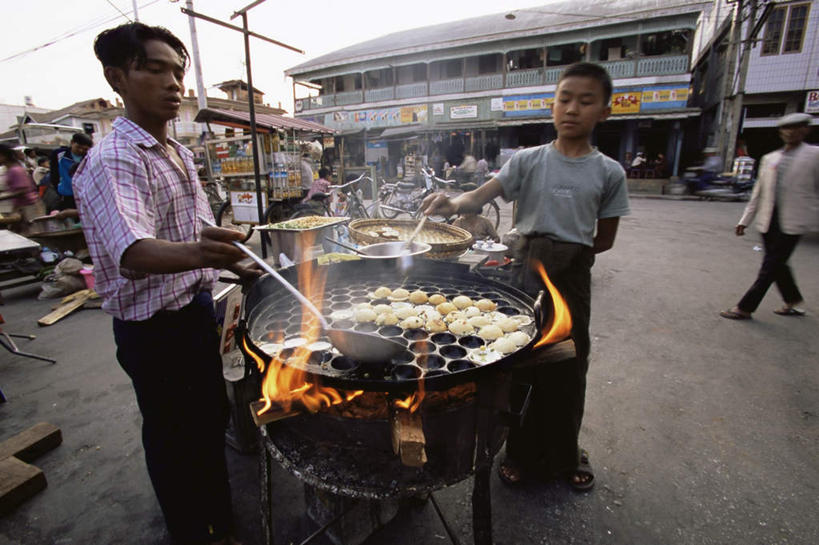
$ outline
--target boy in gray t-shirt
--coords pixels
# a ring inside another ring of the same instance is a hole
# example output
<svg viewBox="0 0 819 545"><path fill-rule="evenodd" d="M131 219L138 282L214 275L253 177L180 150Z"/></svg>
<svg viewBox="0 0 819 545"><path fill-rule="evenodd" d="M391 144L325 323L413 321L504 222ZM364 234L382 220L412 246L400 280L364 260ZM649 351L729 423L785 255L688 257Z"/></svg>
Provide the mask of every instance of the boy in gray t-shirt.
<svg viewBox="0 0 819 545"><path fill-rule="evenodd" d="M559 79L553 111L557 139L549 144L524 150L515 154L496 177L477 189L451 199L442 194L430 195L421 206L424 213L448 216L480 210L485 203L499 196L517 201L516 228L525 237L527 261L519 280L520 286L532 296L543 288L543 281L531 271L535 262L545 265L551 280L568 304L572 318L572 332L577 354L576 359L557 365L535 365L518 377L533 384L533 399L523 425L510 431L506 449L506 458L498 467L500 479L509 484L519 483L528 475L545 477L566 476L570 485L578 490L589 490L595 482L586 451L580 449L577 442L583 414L590 342L589 334L591 269L595 255L613 247L620 217L629 213L625 173L620 165L591 146L590 139L595 126L610 115L611 80L605 69L590 63L577 63L566 68Z"/></svg>

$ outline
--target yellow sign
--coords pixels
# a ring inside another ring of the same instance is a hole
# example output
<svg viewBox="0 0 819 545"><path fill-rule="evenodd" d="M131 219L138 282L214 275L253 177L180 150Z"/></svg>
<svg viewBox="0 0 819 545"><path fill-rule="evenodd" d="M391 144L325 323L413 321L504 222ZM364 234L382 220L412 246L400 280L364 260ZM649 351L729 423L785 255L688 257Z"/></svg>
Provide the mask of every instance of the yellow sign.
<svg viewBox="0 0 819 545"><path fill-rule="evenodd" d="M428 105L421 105L419 106L409 106L400 108L400 121L402 124L411 123L426 123L427 119Z"/></svg>
<svg viewBox="0 0 819 545"><path fill-rule="evenodd" d="M642 101L647 104L654 103L683 102L687 101L688 97L688 88L684 87L678 88L661 88L642 91Z"/></svg>
<svg viewBox="0 0 819 545"><path fill-rule="evenodd" d="M554 102L554 97L537 97L533 98L528 98L513 100L505 100L503 103L504 107L504 111L521 111L544 110L551 109Z"/></svg>
<svg viewBox="0 0 819 545"><path fill-rule="evenodd" d="M611 100L612 106L612 114L618 114L637 113L640 111L641 97L640 91L631 91L629 92L624 92L614 93Z"/></svg>

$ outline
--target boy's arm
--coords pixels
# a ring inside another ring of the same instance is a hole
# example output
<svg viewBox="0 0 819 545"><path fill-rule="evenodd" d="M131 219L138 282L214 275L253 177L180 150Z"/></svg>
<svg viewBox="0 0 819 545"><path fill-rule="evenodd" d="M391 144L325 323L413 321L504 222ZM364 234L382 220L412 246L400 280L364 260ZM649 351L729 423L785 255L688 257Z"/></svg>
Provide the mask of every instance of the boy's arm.
<svg viewBox="0 0 819 545"><path fill-rule="evenodd" d="M479 213L484 204L499 196L503 196L503 188L499 180L493 178L492 180L472 191L464 193L455 198L449 198L443 193L435 193L425 198L421 205L421 212L427 215L438 215L448 217L458 214L471 213Z"/></svg>
<svg viewBox="0 0 819 545"><path fill-rule="evenodd" d="M610 217L608 218L599 219L597 223L597 232L594 238L593 245L593 249L595 254L604 252L612 248L614 243L619 223L619 217Z"/></svg>

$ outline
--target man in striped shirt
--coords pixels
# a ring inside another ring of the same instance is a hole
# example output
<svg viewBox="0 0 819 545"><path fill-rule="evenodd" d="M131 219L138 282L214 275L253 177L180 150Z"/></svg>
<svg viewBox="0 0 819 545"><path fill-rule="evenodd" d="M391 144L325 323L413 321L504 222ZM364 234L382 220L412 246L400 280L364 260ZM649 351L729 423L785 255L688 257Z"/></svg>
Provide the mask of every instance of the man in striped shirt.
<svg viewBox="0 0 819 545"><path fill-rule="evenodd" d="M213 217L198 180L191 152L167 136L167 123L178 116L188 55L181 41L164 28L132 23L102 32L93 45L109 85L122 97L127 114L115 120L112 132L93 148L74 176L74 189L87 242L95 267L96 289L103 298L103 309L112 315L118 361L132 380L143 419L143 442L149 474L172 538L179 544L233 543L231 501L224 451L224 432L228 414L211 293L221 267L247 277L258 273L239 264L244 255L230 243L242 235L227 229L203 227L197 216Z"/></svg>

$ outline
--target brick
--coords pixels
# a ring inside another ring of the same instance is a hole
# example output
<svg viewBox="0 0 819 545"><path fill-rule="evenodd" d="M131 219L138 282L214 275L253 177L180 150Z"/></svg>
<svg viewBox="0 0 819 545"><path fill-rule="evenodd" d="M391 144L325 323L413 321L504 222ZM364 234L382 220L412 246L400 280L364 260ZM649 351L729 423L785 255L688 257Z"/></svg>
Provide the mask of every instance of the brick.
<svg viewBox="0 0 819 545"><path fill-rule="evenodd" d="M50 423L39 423L16 435L0 443L0 461L11 457L15 457L25 462L30 462L46 452L50 451L60 445L62 441L61 430Z"/></svg>
<svg viewBox="0 0 819 545"><path fill-rule="evenodd" d="M5 515L20 504L44 489L48 485L42 470L13 457L0 460L0 516Z"/></svg>

